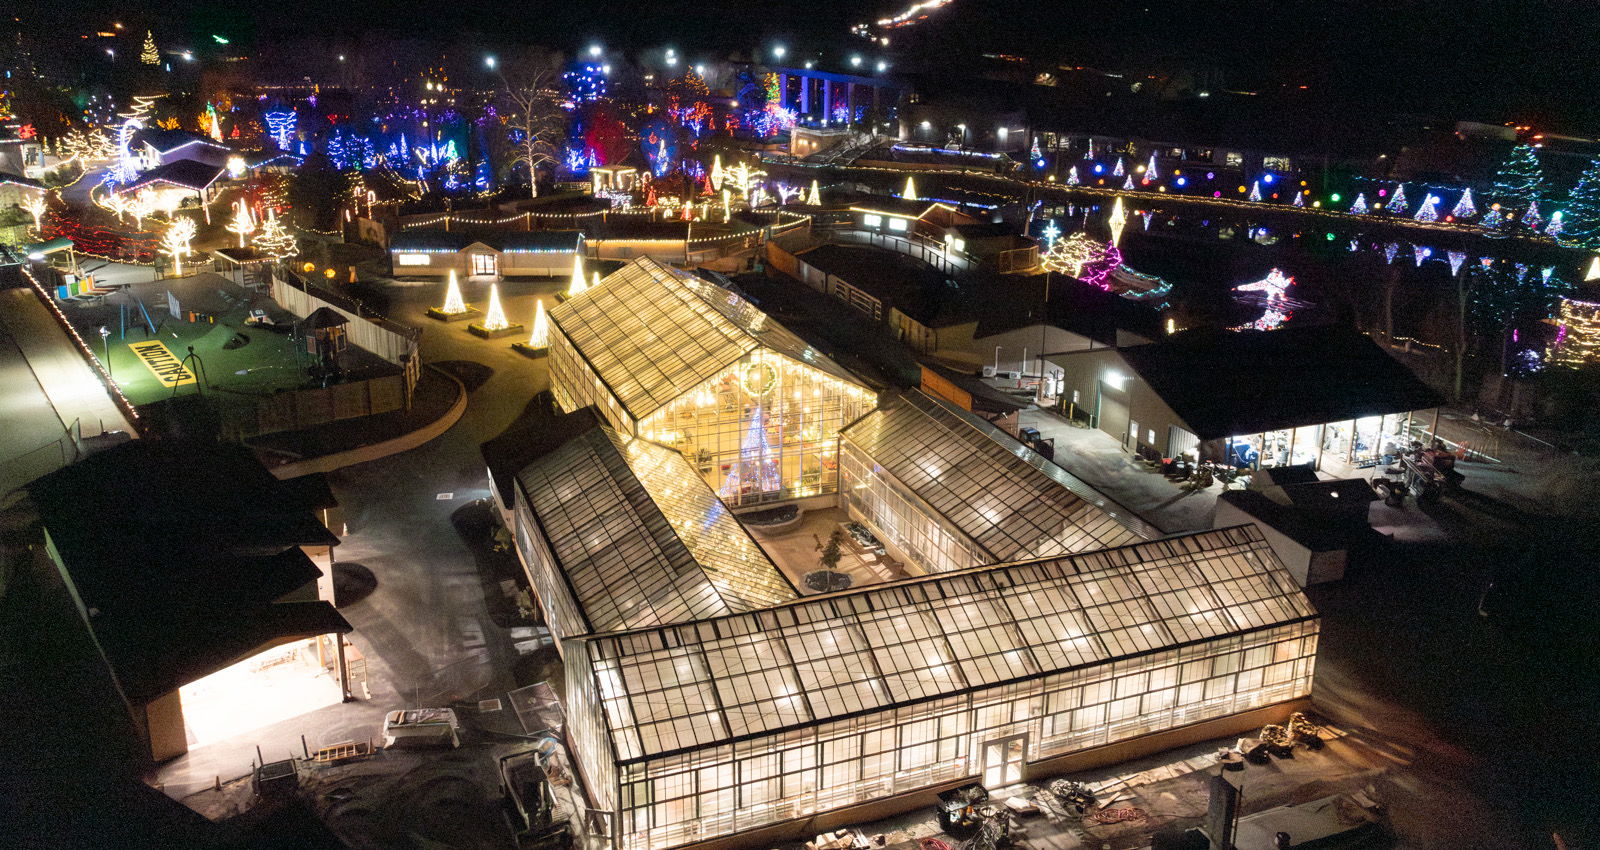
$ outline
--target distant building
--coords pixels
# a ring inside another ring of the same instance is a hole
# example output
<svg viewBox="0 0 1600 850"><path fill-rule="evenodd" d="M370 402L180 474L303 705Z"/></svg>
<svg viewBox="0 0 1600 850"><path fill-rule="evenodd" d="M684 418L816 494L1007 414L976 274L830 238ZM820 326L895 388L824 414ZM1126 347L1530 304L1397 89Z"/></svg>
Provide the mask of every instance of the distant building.
<svg viewBox="0 0 1600 850"><path fill-rule="evenodd" d="M571 275L575 256L583 251L584 235L577 231L533 231L455 232L433 229L407 229L394 234L390 239L389 250L396 276L444 277L454 270L460 277L479 276L518 277L530 276L558 277Z"/></svg>
<svg viewBox="0 0 1600 850"><path fill-rule="evenodd" d="M1440 405L1442 398L1365 336L1344 326L1314 326L1268 331L1191 330L1147 344L1076 351L1046 358L1063 371L1063 398L1089 414L1091 423L1120 441L1128 450L1160 457L1190 455L1254 468L1307 464L1339 474L1377 464L1409 443L1414 416Z"/></svg>
<svg viewBox="0 0 1600 850"><path fill-rule="evenodd" d="M179 129L166 130L147 127L136 132L133 141L133 148L137 153L144 169L152 169L178 161L192 161L219 168L225 167L230 157L237 154L225 145L208 137Z"/></svg>
<svg viewBox="0 0 1600 850"><path fill-rule="evenodd" d="M291 659L310 676L324 676L325 692L338 702L342 684L340 636L351 628L330 604L332 584L320 585L338 539L330 530L331 493L275 479L246 448L235 445L136 440L95 454L36 481L26 488L47 546L40 550L68 590L105 670L154 761L169 759L188 750L196 707L179 690L213 674L245 664L238 674L249 677L251 660L270 652L276 664ZM287 704L285 717L318 707Z"/></svg>

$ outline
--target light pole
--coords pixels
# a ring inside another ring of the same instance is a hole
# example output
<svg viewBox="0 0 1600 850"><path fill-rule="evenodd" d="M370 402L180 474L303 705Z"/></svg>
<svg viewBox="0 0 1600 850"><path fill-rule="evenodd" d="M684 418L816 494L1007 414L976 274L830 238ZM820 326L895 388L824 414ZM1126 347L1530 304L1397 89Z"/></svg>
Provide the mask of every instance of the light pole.
<svg viewBox="0 0 1600 850"><path fill-rule="evenodd" d="M104 360L108 376L112 373L112 365L109 356L109 340L110 332L106 326L99 326L99 332L103 341Z"/></svg>

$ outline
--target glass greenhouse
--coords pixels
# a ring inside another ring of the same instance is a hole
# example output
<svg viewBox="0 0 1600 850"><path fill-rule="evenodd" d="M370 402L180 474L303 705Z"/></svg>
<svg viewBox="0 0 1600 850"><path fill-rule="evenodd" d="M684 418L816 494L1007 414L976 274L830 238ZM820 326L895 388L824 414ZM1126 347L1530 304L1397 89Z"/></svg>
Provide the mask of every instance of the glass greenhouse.
<svg viewBox="0 0 1600 850"><path fill-rule="evenodd" d="M794 601L770 609L565 642L569 733L597 808L615 811L617 844L625 850L666 848L741 833L975 776L995 787L1026 778L1030 763L1305 697L1311 688L1318 628L1316 614L1256 528L1241 526L1050 559L977 568ZM1207 724L1195 740L1236 731ZM1186 743L1165 735L1159 749Z"/></svg>
<svg viewBox="0 0 1600 850"><path fill-rule="evenodd" d="M589 429L534 461L518 474L513 507L516 543L552 632L558 639L580 635L690 621L766 608L796 598L794 588L677 451L637 438L626 440L604 425Z"/></svg>
<svg viewBox="0 0 1600 850"><path fill-rule="evenodd" d="M837 492L836 437L840 427L872 409L876 396L852 375L733 293L684 271L642 257L552 311L550 362L553 392L559 404L569 412L592 404L621 432L677 448L725 501L737 505Z"/></svg>
<svg viewBox="0 0 1600 850"><path fill-rule="evenodd" d="M1109 548L1161 535L1156 530L980 418L916 391L894 398L841 432L842 504L898 555L928 573L948 572L985 564Z"/></svg>

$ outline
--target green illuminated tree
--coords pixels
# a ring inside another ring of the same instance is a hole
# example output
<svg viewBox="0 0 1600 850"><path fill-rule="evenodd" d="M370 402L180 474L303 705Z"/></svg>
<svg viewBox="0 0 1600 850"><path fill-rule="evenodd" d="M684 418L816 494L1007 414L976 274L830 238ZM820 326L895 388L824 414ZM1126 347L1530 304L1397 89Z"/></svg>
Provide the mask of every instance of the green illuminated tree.
<svg viewBox="0 0 1600 850"><path fill-rule="evenodd" d="M1589 249L1600 249L1600 159L1591 163L1572 190L1561 222L1562 226L1557 238L1561 244Z"/></svg>
<svg viewBox="0 0 1600 850"><path fill-rule="evenodd" d="M1534 148L1528 145L1517 145L1497 171L1491 192L1493 200L1501 204L1505 210L1520 213L1542 197L1543 189L1542 169Z"/></svg>

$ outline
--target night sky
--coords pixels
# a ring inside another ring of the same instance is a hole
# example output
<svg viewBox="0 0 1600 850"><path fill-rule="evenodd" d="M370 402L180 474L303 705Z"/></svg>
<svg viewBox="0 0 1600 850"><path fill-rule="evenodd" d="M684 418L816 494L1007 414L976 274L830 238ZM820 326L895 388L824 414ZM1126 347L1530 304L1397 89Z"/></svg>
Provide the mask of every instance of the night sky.
<svg viewBox="0 0 1600 850"><path fill-rule="evenodd" d="M1600 4L1575 0L1437 2L1433 0L1238 0L1234 2L1082 2L1078 0L958 0L890 48L922 47L926 58L953 62L987 50L1120 71L1177 70L1223 79L1230 88L1259 89L1276 85L1307 85L1331 97L1454 119L1515 120L1582 134L1600 135L1600 109L1591 93L1600 88L1600 64L1591 59L1600 39ZM497 0L403 3L367 1L282 0L245 6L221 0L133 0L116 7L129 23L153 23L158 33L200 38L221 31L243 46L264 38L320 37L386 30L406 35L449 40L478 35L491 40L525 40L570 50L596 39L628 51L672 44L686 50L748 50L780 39L790 45L838 51L868 47L847 34L850 25L904 7L910 0L592 0L588 2L501 2ZM105 7L92 0L63 0L23 12L69 26L104 22Z"/></svg>

